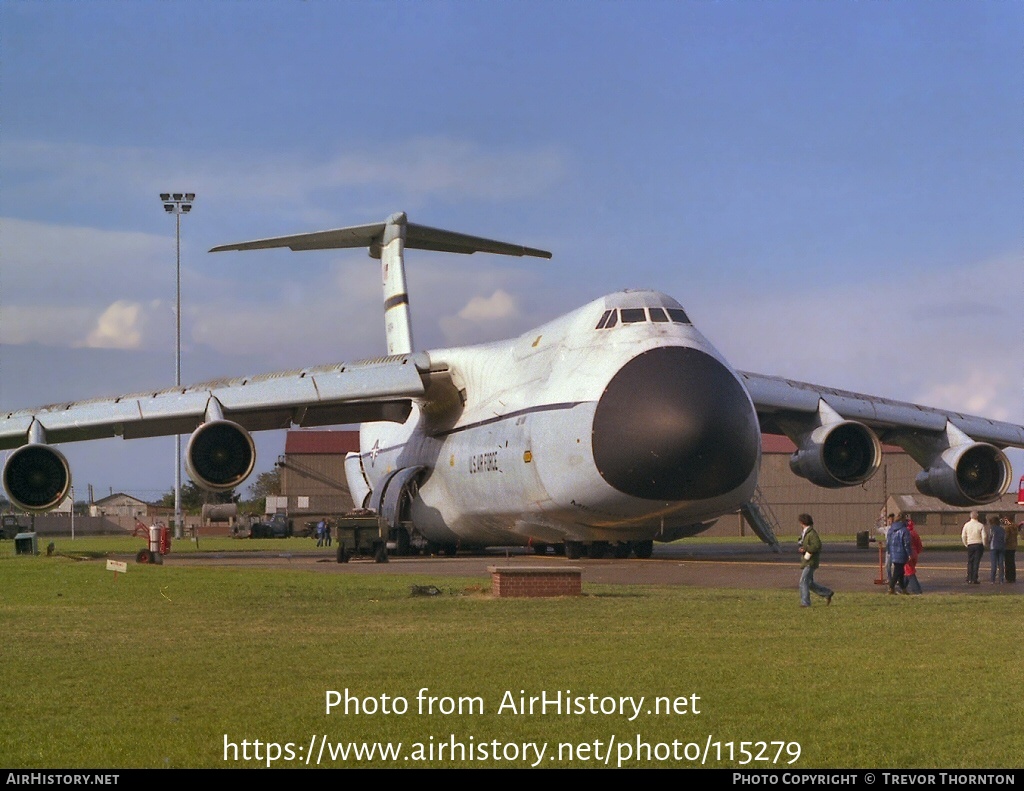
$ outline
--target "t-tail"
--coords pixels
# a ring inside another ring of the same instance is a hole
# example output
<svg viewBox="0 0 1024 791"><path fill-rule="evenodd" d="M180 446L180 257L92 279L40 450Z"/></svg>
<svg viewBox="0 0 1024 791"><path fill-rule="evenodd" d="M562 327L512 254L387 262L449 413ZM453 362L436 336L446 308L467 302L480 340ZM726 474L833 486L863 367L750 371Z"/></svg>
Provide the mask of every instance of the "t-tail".
<svg viewBox="0 0 1024 791"><path fill-rule="evenodd" d="M420 225L408 222L405 212L397 212L383 222L316 232L257 240L214 247L210 252L287 247L293 251L347 248L367 246L371 257L381 260L387 354L407 354L414 350L403 252L407 248L466 254L481 252L515 256L531 256L551 259L552 254L547 251Z"/></svg>

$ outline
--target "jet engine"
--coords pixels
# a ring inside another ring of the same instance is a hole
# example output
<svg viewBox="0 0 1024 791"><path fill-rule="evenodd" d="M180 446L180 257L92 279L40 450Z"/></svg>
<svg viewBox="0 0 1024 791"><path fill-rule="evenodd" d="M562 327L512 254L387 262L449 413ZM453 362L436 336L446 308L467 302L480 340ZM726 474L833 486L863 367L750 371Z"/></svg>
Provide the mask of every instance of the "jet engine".
<svg viewBox="0 0 1024 791"><path fill-rule="evenodd" d="M881 458L881 446L877 437L869 427L855 421L842 421L820 426L797 439L798 450L790 457L790 466L793 472L819 486L827 488L841 488L860 484L870 479L880 466Z"/></svg>
<svg viewBox="0 0 1024 791"><path fill-rule="evenodd" d="M255 462L255 446L249 433L237 423L223 419L206 421L192 434L186 452L186 470L190 478L201 487L214 492L229 491L243 482L252 472Z"/></svg>
<svg viewBox="0 0 1024 791"><path fill-rule="evenodd" d="M30 513L39 513L48 511L60 504L69 492L71 481L71 474L67 460L60 451L41 443L30 443L19 448L10 454L3 468L3 485L13 506Z"/></svg>
<svg viewBox="0 0 1024 791"><path fill-rule="evenodd" d="M994 446L982 441L950 447L936 459L930 467L917 475L916 485L921 493L938 498L949 505L960 506L983 505L998 499L1007 488L1011 477L1011 466L1004 453Z"/></svg>

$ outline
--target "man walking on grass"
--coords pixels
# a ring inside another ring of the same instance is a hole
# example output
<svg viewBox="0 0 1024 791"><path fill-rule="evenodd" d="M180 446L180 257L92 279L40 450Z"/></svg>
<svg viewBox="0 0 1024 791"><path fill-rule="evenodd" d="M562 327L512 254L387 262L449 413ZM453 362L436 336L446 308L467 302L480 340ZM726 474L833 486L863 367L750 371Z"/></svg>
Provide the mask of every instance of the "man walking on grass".
<svg viewBox="0 0 1024 791"><path fill-rule="evenodd" d="M819 566L822 543L813 526L813 520L809 514L799 514L798 520L802 528L798 549L801 554L801 564L802 572L799 587L802 607L811 607L810 595L812 591L826 600L826 604L830 605L834 594L833 590L814 582L814 572Z"/></svg>

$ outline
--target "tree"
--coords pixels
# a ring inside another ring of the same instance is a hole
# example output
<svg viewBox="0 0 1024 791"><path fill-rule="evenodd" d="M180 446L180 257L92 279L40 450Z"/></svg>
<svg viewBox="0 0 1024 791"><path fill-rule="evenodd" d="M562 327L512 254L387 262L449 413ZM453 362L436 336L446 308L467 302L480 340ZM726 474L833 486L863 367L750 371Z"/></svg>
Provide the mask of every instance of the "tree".
<svg viewBox="0 0 1024 791"><path fill-rule="evenodd" d="M271 496L279 496L281 491L281 483L280 468L276 467L273 470L261 473L257 476L255 480L248 488L251 499L240 503L240 510L244 513L254 516L262 516L266 511L266 497Z"/></svg>
<svg viewBox="0 0 1024 791"><path fill-rule="evenodd" d="M248 488L252 500L264 499L269 496L279 496L281 493L281 476L279 467L275 467L273 470L265 472L259 474L255 480Z"/></svg>
<svg viewBox="0 0 1024 791"><path fill-rule="evenodd" d="M183 484L181 491L181 505L183 512L192 515L197 515L201 513L203 504L217 504L238 502L239 496L234 490L226 492L211 492L203 489L190 480ZM174 508L174 494L173 490L163 495L160 505L167 508Z"/></svg>

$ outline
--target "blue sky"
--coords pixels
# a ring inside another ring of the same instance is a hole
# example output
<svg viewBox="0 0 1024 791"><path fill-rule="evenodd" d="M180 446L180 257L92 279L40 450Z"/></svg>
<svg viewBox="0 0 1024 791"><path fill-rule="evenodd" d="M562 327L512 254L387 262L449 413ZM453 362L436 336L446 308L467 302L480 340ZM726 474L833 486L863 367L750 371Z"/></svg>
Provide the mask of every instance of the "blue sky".
<svg viewBox="0 0 1024 791"><path fill-rule="evenodd" d="M412 253L408 261L416 343L424 348L504 338L620 287L653 287L679 298L708 337L739 367L1022 422L1024 418L1024 329L1019 308L1024 262L1024 10L1019 3L459 2L6 2L0 6L0 408L108 394L173 382L173 224L156 197L165 190L196 191L195 210L183 220L184 380L372 356L384 349L378 274L365 252L206 254L214 244L375 221L403 209L413 221L549 249L552 262ZM155 494L171 486L171 440L67 446L78 484ZM283 437L261 439L261 469L283 450Z"/></svg>

